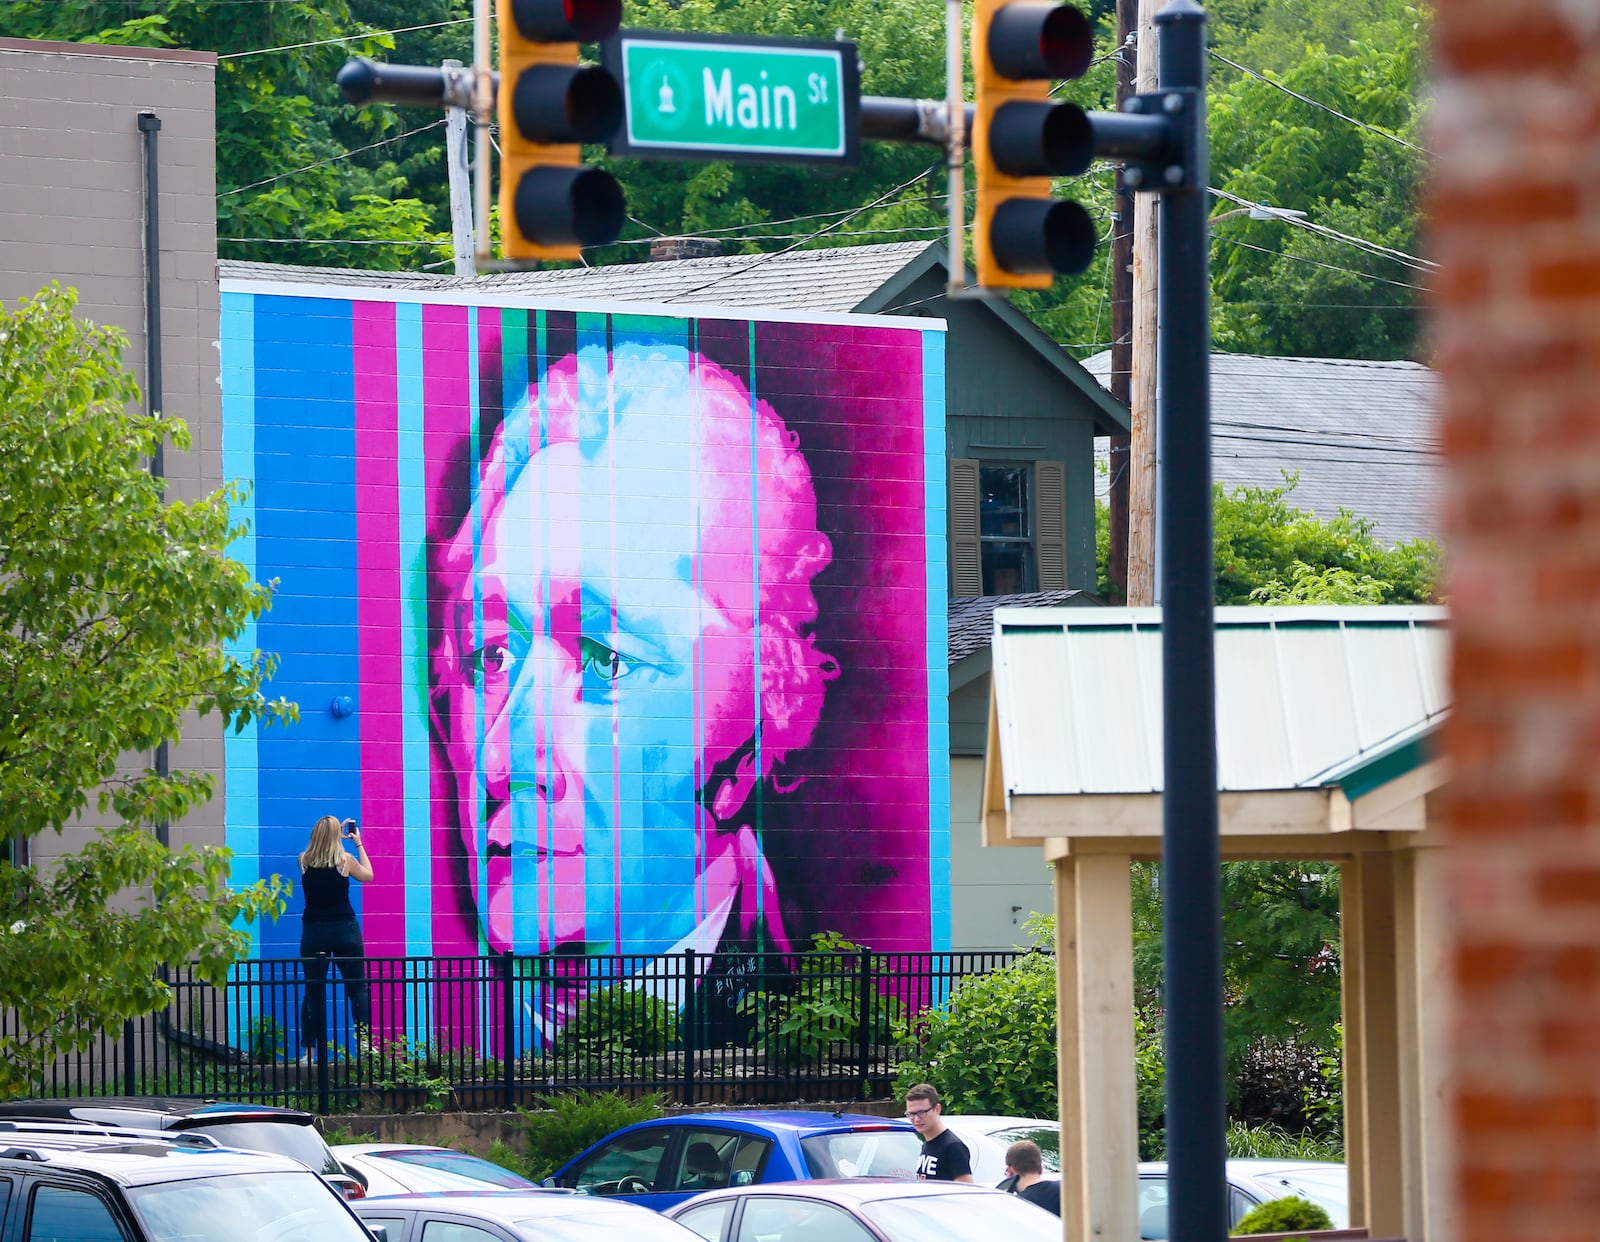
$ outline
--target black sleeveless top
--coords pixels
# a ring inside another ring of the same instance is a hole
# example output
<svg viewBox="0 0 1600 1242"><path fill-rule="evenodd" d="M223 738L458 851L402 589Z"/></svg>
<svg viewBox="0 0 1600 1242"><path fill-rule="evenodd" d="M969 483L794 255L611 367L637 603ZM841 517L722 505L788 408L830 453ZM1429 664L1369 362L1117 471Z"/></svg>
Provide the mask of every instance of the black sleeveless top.
<svg viewBox="0 0 1600 1242"><path fill-rule="evenodd" d="M349 878L334 867L319 867L301 871L305 906L303 922L310 923L355 920L355 914L349 898Z"/></svg>

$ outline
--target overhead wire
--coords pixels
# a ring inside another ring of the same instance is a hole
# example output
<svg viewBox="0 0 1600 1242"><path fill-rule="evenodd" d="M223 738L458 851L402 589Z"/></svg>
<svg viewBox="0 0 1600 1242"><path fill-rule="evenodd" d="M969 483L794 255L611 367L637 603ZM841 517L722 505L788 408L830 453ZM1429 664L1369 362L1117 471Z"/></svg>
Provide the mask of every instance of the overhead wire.
<svg viewBox="0 0 1600 1242"><path fill-rule="evenodd" d="M219 199L263 186L324 166L342 161L355 155L387 145L446 124L445 120L440 119L361 147L353 149L265 179L218 193L215 197Z"/></svg>
<svg viewBox="0 0 1600 1242"><path fill-rule="evenodd" d="M1268 208L1272 218L1293 226L1352 245L1380 257L1388 258L1419 271L1437 271L1438 263L1400 251L1366 239L1344 233L1313 221L1295 216L1286 212L1274 212ZM1214 196L1245 207L1255 208L1261 205L1224 190L1208 186L1208 192Z"/></svg>
<svg viewBox="0 0 1600 1242"><path fill-rule="evenodd" d="M1287 253L1235 239L1215 236L1214 240L1275 256L1288 260L1367 279L1422 293L1428 292L1427 286L1420 286L1379 276L1374 274Z"/></svg>
<svg viewBox="0 0 1600 1242"><path fill-rule="evenodd" d="M269 48L256 49L218 55L218 61L340 44L345 44L384 36L465 24L471 24L472 18L462 18L391 29L367 31L331 38Z"/></svg>
<svg viewBox="0 0 1600 1242"><path fill-rule="evenodd" d="M1317 108L1349 123L1418 153L1432 155L1433 153L1426 148L1410 142L1393 133L1350 116L1326 104L1302 94L1259 72L1237 63L1212 49L1208 49L1210 56L1235 69L1267 84L1300 101Z"/></svg>

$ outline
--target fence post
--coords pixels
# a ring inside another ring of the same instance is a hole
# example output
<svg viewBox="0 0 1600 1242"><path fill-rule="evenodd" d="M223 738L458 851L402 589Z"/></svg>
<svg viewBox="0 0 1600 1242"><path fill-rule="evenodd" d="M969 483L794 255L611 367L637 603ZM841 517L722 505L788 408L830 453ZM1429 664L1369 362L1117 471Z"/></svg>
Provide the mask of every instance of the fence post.
<svg viewBox="0 0 1600 1242"><path fill-rule="evenodd" d="M139 1094L136 1078L137 1074L135 1051L135 1029L133 1019L124 1019L122 1036L123 1046L123 1094L134 1097Z"/></svg>
<svg viewBox="0 0 1600 1242"><path fill-rule="evenodd" d="M515 1108L516 1049L515 1044L515 977L513 953L508 948L501 956L503 978L502 1045L504 1106L509 1111Z"/></svg>
<svg viewBox="0 0 1600 1242"><path fill-rule="evenodd" d="M331 1002L332 972L330 964L319 984L322 994L323 1033L315 1046L315 1057L317 1072L318 1106L320 1115L327 1116L331 1113L330 1069L328 1053L330 1033L333 1023L333 1014Z"/></svg>
<svg viewBox="0 0 1600 1242"><path fill-rule="evenodd" d="M680 1100L686 1107L695 1104L695 1079L698 1042L696 1028L698 1012L696 951L690 947L684 951L684 1001L680 1023L680 1042L682 1046L682 1076Z"/></svg>
<svg viewBox="0 0 1600 1242"><path fill-rule="evenodd" d="M871 951L864 946L859 953L858 985L859 997L858 1047L858 1059L861 1099L869 1099L871 1092L870 1067L874 1041L872 1027L872 999L874 992L871 964Z"/></svg>

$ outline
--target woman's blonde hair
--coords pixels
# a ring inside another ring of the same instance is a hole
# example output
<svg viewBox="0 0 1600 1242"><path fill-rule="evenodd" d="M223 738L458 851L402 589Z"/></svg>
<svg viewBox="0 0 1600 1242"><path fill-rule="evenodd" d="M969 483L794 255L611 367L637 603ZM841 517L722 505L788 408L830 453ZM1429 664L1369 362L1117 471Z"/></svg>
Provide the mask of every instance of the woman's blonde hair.
<svg viewBox="0 0 1600 1242"><path fill-rule="evenodd" d="M349 856L342 844L342 821L335 816L326 815L318 819L313 828L308 848L298 856L302 871L317 868L334 867L344 874L348 865Z"/></svg>

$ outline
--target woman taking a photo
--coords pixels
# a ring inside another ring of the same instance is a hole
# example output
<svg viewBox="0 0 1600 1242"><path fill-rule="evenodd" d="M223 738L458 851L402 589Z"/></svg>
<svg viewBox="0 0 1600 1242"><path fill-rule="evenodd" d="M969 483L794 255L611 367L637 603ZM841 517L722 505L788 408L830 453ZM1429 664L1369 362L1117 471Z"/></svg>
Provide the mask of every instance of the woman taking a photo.
<svg viewBox="0 0 1600 1242"><path fill-rule="evenodd" d="M305 1051L299 1063L310 1064L315 1050L326 1038L325 996L330 962L338 967L359 1041L370 1039L370 1000L365 974L363 937L350 898L350 880L371 881L373 870L355 820L325 815L315 823L307 849L299 855L304 903L300 948L307 988L302 1010L301 1041ZM356 852L353 857L344 846L345 839L353 843Z"/></svg>

